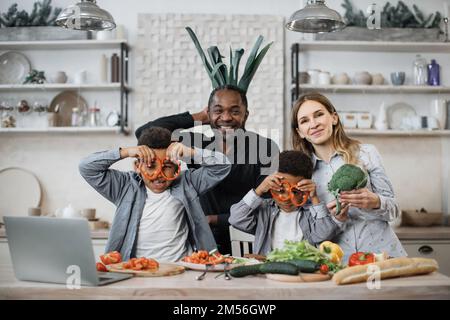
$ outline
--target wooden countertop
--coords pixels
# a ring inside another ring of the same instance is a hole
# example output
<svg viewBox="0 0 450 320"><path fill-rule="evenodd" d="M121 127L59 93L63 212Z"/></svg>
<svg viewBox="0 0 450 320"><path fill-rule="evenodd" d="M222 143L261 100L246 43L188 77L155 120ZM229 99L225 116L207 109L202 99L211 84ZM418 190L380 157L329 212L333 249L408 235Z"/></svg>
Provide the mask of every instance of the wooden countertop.
<svg viewBox="0 0 450 320"><path fill-rule="evenodd" d="M262 276L225 280L222 276L215 280L216 273L209 273L204 280L200 281L194 279L201 272L189 271L176 276L145 278L138 277L100 287L84 287L80 289L70 290L63 285L19 281L15 279L12 268L7 266L0 266L0 300L7 299L159 299L184 300L195 299L199 300L236 299L278 300L301 299L450 299L450 278L438 273L421 276L382 280L380 289L369 290L365 283L341 286L337 285L332 281L309 283L288 283L269 280Z"/></svg>
<svg viewBox="0 0 450 320"><path fill-rule="evenodd" d="M450 227L444 226L437 226L433 227L400 227L394 228L395 233L396 233L400 240L424 240L422 239L431 240L450 240Z"/></svg>

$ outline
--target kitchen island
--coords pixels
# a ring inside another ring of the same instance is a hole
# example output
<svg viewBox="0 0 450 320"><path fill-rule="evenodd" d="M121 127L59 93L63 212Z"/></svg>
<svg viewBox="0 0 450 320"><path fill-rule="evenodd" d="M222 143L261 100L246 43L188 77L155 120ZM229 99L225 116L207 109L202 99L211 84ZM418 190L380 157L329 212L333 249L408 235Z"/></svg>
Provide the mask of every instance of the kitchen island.
<svg viewBox="0 0 450 320"><path fill-rule="evenodd" d="M0 300L11 299L126 299L203 300L278 300L301 299L441 299L450 299L450 278L438 273L420 276L382 280L380 289L368 289L365 283L340 286L331 281L308 283L293 283L279 282L267 279L263 276L252 276L227 280L222 276L215 278L218 274L213 272L207 274L204 280L199 281L195 279L201 272L189 270L176 276L146 278L136 277L101 287L81 287L81 289L68 289L65 285L18 281L14 276L11 266L0 265Z"/></svg>

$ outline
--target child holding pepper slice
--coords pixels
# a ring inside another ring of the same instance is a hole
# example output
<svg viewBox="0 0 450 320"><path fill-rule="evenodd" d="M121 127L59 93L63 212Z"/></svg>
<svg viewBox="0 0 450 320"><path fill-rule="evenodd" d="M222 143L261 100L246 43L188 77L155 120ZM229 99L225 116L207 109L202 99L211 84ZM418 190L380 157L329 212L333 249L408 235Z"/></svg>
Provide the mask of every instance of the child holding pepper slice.
<svg viewBox="0 0 450 320"><path fill-rule="evenodd" d="M313 169L311 159L301 151L283 151L279 157L279 167L277 172L269 176L254 190L250 190L244 198L238 203L233 205L230 210L230 224L242 231L256 235L252 253L266 255L274 249L283 248L285 240L294 241L305 239L312 244L316 245L335 236L339 229L338 224L330 214L326 207L325 203L321 202L316 193L316 188L314 183L311 179ZM263 199L262 195L270 191L273 199Z"/></svg>

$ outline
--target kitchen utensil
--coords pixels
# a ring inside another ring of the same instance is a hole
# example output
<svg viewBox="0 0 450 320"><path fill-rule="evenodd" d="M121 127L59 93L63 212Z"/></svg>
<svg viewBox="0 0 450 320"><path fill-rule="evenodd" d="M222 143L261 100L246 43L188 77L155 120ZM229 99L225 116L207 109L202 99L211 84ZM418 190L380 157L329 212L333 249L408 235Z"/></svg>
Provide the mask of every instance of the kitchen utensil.
<svg viewBox="0 0 450 320"><path fill-rule="evenodd" d="M387 116L389 127L390 129L399 130L405 129L406 128L402 127L402 123L404 118L409 117L416 116L416 112L414 108L410 105L406 103L400 102L392 105L388 107L387 112Z"/></svg>
<svg viewBox="0 0 450 320"><path fill-rule="evenodd" d="M318 81L319 85L329 85L331 82L331 76L329 72L325 72L323 71L319 73L318 77Z"/></svg>
<svg viewBox="0 0 450 320"><path fill-rule="evenodd" d="M0 217L7 215L26 216L29 208L36 208L40 206L42 193L39 181L35 174L26 169L17 167L10 167L0 170L0 184L1 188L0 197Z"/></svg>
<svg viewBox="0 0 450 320"><path fill-rule="evenodd" d="M205 278L206 274L208 271L208 269L213 265L209 264L205 264L205 270L201 275L196 277L196 280L203 280Z"/></svg>
<svg viewBox="0 0 450 320"><path fill-rule="evenodd" d="M19 52L12 51L8 51L0 56L0 84L22 84L31 70L31 65L27 57L23 54Z"/></svg>
<svg viewBox="0 0 450 320"><path fill-rule="evenodd" d="M37 207L38 208L33 207L28 209L28 215L31 216L41 216L41 208Z"/></svg>
<svg viewBox="0 0 450 320"><path fill-rule="evenodd" d="M384 83L384 78L382 74L378 73L372 75L372 85L383 85Z"/></svg>
<svg viewBox="0 0 450 320"><path fill-rule="evenodd" d="M354 83L358 85L370 85L372 82L372 76L366 71L362 71L360 72L356 72L354 78Z"/></svg>
<svg viewBox="0 0 450 320"><path fill-rule="evenodd" d="M345 85L349 84L350 80L349 76L345 72L343 73L339 73L334 75L331 80L332 84L341 85Z"/></svg>
<svg viewBox="0 0 450 320"><path fill-rule="evenodd" d="M446 128L447 113L447 100L441 99L434 99L431 101L430 110L430 115L438 120L438 125L440 130L442 130Z"/></svg>
<svg viewBox="0 0 450 320"><path fill-rule="evenodd" d="M357 113L357 127L361 129L370 129L372 125L372 114L369 112L361 112Z"/></svg>
<svg viewBox="0 0 450 320"><path fill-rule="evenodd" d="M345 113L341 113L341 119L344 126L346 128L352 129L353 128L357 128L357 118L356 113L350 112L343 112Z"/></svg>
<svg viewBox="0 0 450 320"><path fill-rule="evenodd" d="M229 264L230 263L226 262L224 267L225 279L226 280L231 280L231 278L229 274Z"/></svg>
<svg viewBox="0 0 450 320"><path fill-rule="evenodd" d="M95 219L96 213L96 209L94 208L84 208L86 209L82 209L81 214L83 217L89 220L91 220Z"/></svg>
<svg viewBox="0 0 450 320"><path fill-rule="evenodd" d="M317 85L319 83L318 80L319 75L320 71L321 70L313 69L312 70L308 70L307 72L309 76L309 84L313 85Z"/></svg>
<svg viewBox="0 0 450 320"><path fill-rule="evenodd" d="M391 76L391 81L393 85L403 85L405 81L405 72L393 72L389 75Z"/></svg>
<svg viewBox="0 0 450 320"><path fill-rule="evenodd" d="M180 274L186 271L184 267L169 263L159 263L159 268L156 270L132 270L123 268L123 263L116 264L112 264L106 266L110 272L127 273L133 274L134 276L141 277L155 277L170 276Z"/></svg>
<svg viewBox="0 0 450 320"><path fill-rule="evenodd" d="M401 215L402 219L402 225L406 226L410 226L425 227L435 225L441 225L443 218L443 212L428 212L423 208L420 210L403 210Z"/></svg>
<svg viewBox="0 0 450 320"><path fill-rule="evenodd" d="M118 126L119 124L120 119L120 115L115 111L113 111L109 113L106 119L106 124L111 127Z"/></svg>
<svg viewBox="0 0 450 320"><path fill-rule="evenodd" d="M57 71L56 73L51 76L51 81L54 83L66 83L68 78L65 72L63 71Z"/></svg>
<svg viewBox="0 0 450 320"><path fill-rule="evenodd" d="M75 208L71 205L73 204L69 204L68 206L63 209L62 213L62 217L65 218L77 218L81 217L79 211L75 210Z"/></svg>
<svg viewBox="0 0 450 320"><path fill-rule="evenodd" d="M326 281L331 279L331 276L327 274L315 273L300 273L299 275L295 275L275 274L266 274L266 278L272 280L283 282L315 282Z"/></svg>
<svg viewBox="0 0 450 320"><path fill-rule="evenodd" d="M83 97L79 95L74 91L63 91L54 98L50 103L49 112L56 112L55 121L55 126L60 127L71 126L72 110L74 108L78 108L80 113L83 114L88 107L87 103Z"/></svg>
<svg viewBox="0 0 450 320"><path fill-rule="evenodd" d="M87 75L87 71L83 70L78 72L77 72L74 77L74 83L77 84L84 84L86 83Z"/></svg>
<svg viewBox="0 0 450 320"><path fill-rule="evenodd" d="M380 131L383 131L388 129L388 125L387 114L385 106L385 105L384 101L380 106L378 114L376 118L375 124L375 128Z"/></svg>

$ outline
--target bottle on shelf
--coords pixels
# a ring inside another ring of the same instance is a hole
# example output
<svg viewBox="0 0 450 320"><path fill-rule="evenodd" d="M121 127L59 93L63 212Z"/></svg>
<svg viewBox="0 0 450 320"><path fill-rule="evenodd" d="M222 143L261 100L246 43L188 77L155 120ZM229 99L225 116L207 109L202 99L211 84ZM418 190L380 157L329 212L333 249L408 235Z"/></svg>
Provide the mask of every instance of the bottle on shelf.
<svg viewBox="0 0 450 320"><path fill-rule="evenodd" d="M428 78L427 69L427 62L425 58L424 58L419 54L417 54L415 59L413 63L413 70L414 84L417 85L427 85Z"/></svg>
<svg viewBox="0 0 450 320"><path fill-rule="evenodd" d="M435 59L432 59L430 64L428 64L428 85L435 86L439 86L440 84L440 66L436 61Z"/></svg>
<svg viewBox="0 0 450 320"><path fill-rule="evenodd" d="M120 57L115 53L114 53L111 58L111 82L114 83L120 82Z"/></svg>
<svg viewBox="0 0 450 320"><path fill-rule="evenodd" d="M106 83L108 82L107 77L108 79L107 75L108 71L107 70L108 60L105 54L102 54L100 64L100 82L102 83Z"/></svg>

